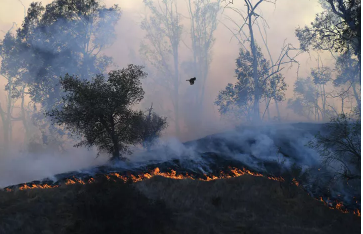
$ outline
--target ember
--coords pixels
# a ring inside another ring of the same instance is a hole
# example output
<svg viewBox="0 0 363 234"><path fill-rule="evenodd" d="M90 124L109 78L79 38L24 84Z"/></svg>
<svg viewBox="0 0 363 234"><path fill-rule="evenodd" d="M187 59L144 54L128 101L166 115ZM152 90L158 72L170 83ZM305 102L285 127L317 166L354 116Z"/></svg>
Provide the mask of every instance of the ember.
<svg viewBox="0 0 363 234"><path fill-rule="evenodd" d="M138 182L149 179L155 176L160 176L168 178L181 180L182 179L188 179L205 181L209 181L221 179L225 179L243 176L244 175L248 175L260 177L264 177L265 176L259 173L253 172L245 168L240 169L233 167L228 167L229 171L220 171L218 175L210 174L203 174L203 176L198 176L186 173L181 174L177 174L175 170L171 169L170 172L161 172L159 167L156 167L148 172L135 175L131 174L123 175L115 172L104 175L108 180L112 180L116 182L118 178L124 182L131 180L134 182ZM331 209L335 209L340 211L344 213L350 213L344 206L342 202L337 201L333 202L328 198L324 200L322 196L318 200L324 203L324 205ZM37 184L24 184L19 187L19 190L36 189L45 189L58 187L61 185ZM67 179L64 184L66 185L79 184L93 183L97 180L95 178L91 178L83 180L74 177L71 179ZM268 179L277 181L281 182L285 181L284 178L280 177L267 176ZM301 185L294 177L291 182L297 186ZM352 213L360 217L360 210L358 209ZM5 188L5 191L9 192L14 191L9 188Z"/></svg>
<svg viewBox="0 0 363 234"><path fill-rule="evenodd" d="M299 186L299 183L294 177L292 181L296 186Z"/></svg>

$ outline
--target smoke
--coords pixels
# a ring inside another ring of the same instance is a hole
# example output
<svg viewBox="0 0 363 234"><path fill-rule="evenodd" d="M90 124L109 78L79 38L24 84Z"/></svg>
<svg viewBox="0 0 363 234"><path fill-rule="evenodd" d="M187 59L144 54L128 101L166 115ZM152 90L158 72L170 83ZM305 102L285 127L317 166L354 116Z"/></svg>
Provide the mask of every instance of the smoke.
<svg viewBox="0 0 363 234"><path fill-rule="evenodd" d="M216 39L212 51L212 60L205 88L203 111L203 119L200 124L195 124L196 114L195 109L190 105L191 97L200 84L197 76L196 85L190 86L185 80L190 78L190 71L181 69L180 120L182 130L179 138L175 137L172 102L169 97L171 90L158 85L153 82L159 78L156 71L147 67L149 75L143 84L146 94L144 101L135 108L146 109L152 102L156 113L169 117L170 126L152 151L146 152L138 147L133 148L133 154L128 157L130 161L117 164L112 166L129 169L157 162L166 162L179 159L186 167L198 170L208 168L208 163L200 156L206 153L214 153L235 159L254 170L264 172L288 171L295 165L302 167L302 173L321 167L319 154L306 146L307 142L312 139L316 129L305 131L302 127L285 124L273 126L248 127L235 129L236 123L222 119L214 103L218 94L227 84L237 82L234 71L236 67L235 61L241 46L231 38L231 33L223 24L219 23L214 35ZM78 149L67 146L67 152L62 154L51 148L45 152L29 153L24 145L22 153L15 149L24 142L21 122L14 122L13 149L8 155L0 155L0 188L13 184L54 177L56 174L84 169L107 164L107 155L96 158L95 150ZM298 26L308 25L321 10L320 5L304 0L279 0L276 6L266 4L261 10L269 23L268 40L273 58L277 58L284 40L298 46L295 30ZM140 26L141 19L148 14L141 0L127 1L119 3L123 14L115 27L117 37L114 43L100 53L113 58L113 65L107 69L122 68L131 63L146 64L139 52L141 42L145 35ZM184 2L180 1L183 29L180 57L181 62L190 60L192 56L189 31L190 23L185 15L188 15ZM73 55L68 59L54 60L50 66L60 66L58 75L69 73L87 72L86 65L84 70L79 71L74 67L82 57ZM316 66L314 55L304 54L297 58L300 63L299 76L306 77L310 74L310 68ZM293 86L297 76L297 67L282 72L288 85L286 99L294 97ZM78 40L67 41L70 34L64 34L62 29L50 32L59 42L67 42L69 51L79 51ZM307 120L305 118L288 110L284 101L280 106L282 119L286 122ZM14 7L20 11L12 21L11 16L1 13L3 4L0 3L0 18L6 17L6 24L0 24L1 29L8 29L9 22L17 21L19 26L23 18L22 7ZM241 18L225 11L223 15L219 15L218 21L231 26L225 16L230 16L238 22L242 22ZM33 45L44 51L56 53L56 48L46 44L38 44L36 40ZM319 57L327 65L332 63L331 58L323 52ZM310 178L311 184L318 183L319 175L314 172ZM59 21L56 28L68 28L67 21ZM108 33L98 33L99 40L108 40ZM339 183L333 192L344 191L345 187ZM271 104L270 113L271 119L278 114ZM104 2L109 6L120 1L108 0ZM265 56L266 52L263 48L261 40L258 36L257 40ZM32 133L39 136L39 130L35 129ZM244 7L241 3L236 3L236 7ZM350 196L348 192L344 192L346 199ZM0 100L5 100L1 91ZM24 5L29 5L30 1L24 1ZM41 144L41 140L36 141Z"/></svg>
<svg viewBox="0 0 363 234"><path fill-rule="evenodd" d="M60 153L54 150L52 151L38 153L18 152L14 150L7 155L1 155L0 172L0 187L4 187L13 184L17 184L37 180L41 180L45 178L52 178L55 174L98 166L106 163L109 157L103 156L97 157L97 154L94 149L71 148L68 152Z"/></svg>

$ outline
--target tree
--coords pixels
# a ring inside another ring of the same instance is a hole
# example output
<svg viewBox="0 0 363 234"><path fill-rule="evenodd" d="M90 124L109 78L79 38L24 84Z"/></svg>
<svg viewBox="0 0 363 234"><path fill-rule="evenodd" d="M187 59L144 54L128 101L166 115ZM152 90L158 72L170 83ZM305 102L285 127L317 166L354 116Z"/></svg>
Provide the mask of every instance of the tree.
<svg viewBox="0 0 363 234"><path fill-rule="evenodd" d="M203 105L206 80L207 80L211 61L212 61L212 49L215 39L213 35L217 27L218 23L217 17L220 9L220 0L215 1L207 0L197 0L192 2L188 0L188 8L191 26L190 28L191 44L192 44L191 49L193 53L193 60L185 62L182 65L188 77L197 77L198 80L195 86L198 90L193 89L188 92L186 96L192 98L191 102L188 106L188 109L193 108L192 112L188 111L184 114L193 113L193 116L188 116L190 121L192 118L195 121L191 121L194 125L189 127L196 127L195 124L201 126L202 121Z"/></svg>
<svg viewBox="0 0 363 234"><path fill-rule="evenodd" d="M353 91L354 97L356 101L358 107L360 110L361 105L360 90L361 83L360 70L360 62L351 55L351 52L347 52L339 56L336 61L336 65L337 75L333 82L333 83L336 87L340 87L344 85L348 85L348 88L343 90L344 93L348 93L351 88Z"/></svg>
<svg viewBox="0 0 363 234"><path fill-rule="evenodd" d="M243 19L242 23L238 23L230 17L228 17L238 28L234 31L225 25L232 33L233 35L238 41L241 47L245 50L247 50L244 42L249 41L249 49L252 55L253 59L252 63L254 86L259 88L259 80L260 78L258 72L258 46L256 42L256 36L254 32L254 25L258 26L262 39L270 56L270 62L271 66L268 68L270 72L269 77L275 77L276 80L280 80L278 73L286 67L283 65L290 63L291 67L293 63L299 63L294 59L301 53L299 52L294 55L289 54L291 51L298 50L289 43L285 44L285 40L281 52L275 63L270 55L267 43L267 35L263 36L259 24L259 20L267 24L267 21L257 12L259 5L265 2L275 4L277 1L269 1L259 0L254 4L249 0L244 0L247 12L244 12L237 8L228 6L229 4L233 4L233 1L228 3L225 8L231 9ZM277 102L281 101L280 96L282 90L283 93L283 89L279 89L279 81L273 88L274 82L272 82L270 87L266 87L272 91L274 91L269 93L276 93L276 97L272 95L267 98L258 88L254 89L253 108L254 112L254 122L260 122L264 116L265 113L268 109L271 99L274 99L279 116L279 112ZM266 104L266 108L262 117L260 115L260 100L262 100L265 99ZM243 30L247 25L248 33Z"/></svg>
<svg viewBox="0 0 363 234"><path fill-rule="evenodd" d="M313 79L314 84L317 86L322 105L321 112L323 122L325 119L326 121L327 105L327 94L325 88L328 82L331 81L331 69L327 67L319 67L311 70L311 75Z"/></svg>
<svg viewBox="0 0 363 234"><path fill-rule="evenodd" d="M41 111L47 111L51 109L60 101L63 94L59 84L59 77L67 74L74 74L83 79L87 79L97 74L105 72L105 70L111 63L111 58L100 54L104 48L112 44L115 39L115 26L120 16L120 10L117 5L109 8L101 4L96 0L55 0L45 7L38 3L32 3L29 8L22 25L17 31L16 37L19 49L22 55L15 66L17 71L22 71L21 79L27 86L28 92L33 102L41 104ZM52 137L61 134L65 134L59 129L50 128L48 120L40 113L33 115L34 119L42 130L48 129Z"/></svg>
<svg viewBox="0 0 363 234"><path fill-rule="evenodd" d="M25 142L28 143L30 135L29 130L29 125L28 121L29 111L26 106L25 102L26 84L22 80L23 70L19 69L19 66L22 61L22 49L16 37L9 30L6 34L3 40L0 41L0 51L1 65L0 74L5 80L6 101L4 107L0 101L0 116L2 121L5 151L10 147L12 136L12 122L17 121L22 121L25 131ZM14 117L14 108L20 108L20 115ZM20 107L15 105L18 100L21 100Z"/></svg>
<svg viewBox="0 0 363 234"><path fill-rule="evenodd" d="M254 106L256 96L255 95L257 89L259 94L259 99L263 97L275 97L281 101L284 97L284 92L286 89L286 84L282 75L278 73L269 73L270 64L263 56L261 51L257 46L257 72L258 80L257 87L254 81L253 55L249 50L240 49L239 57L236 61L237 67L235 71L238 82L234 85L228 84L225 90L221 91L220 92L215 103L219 108L219 112L222 114L227 114L231 112L236 114L240 117L244 117L247 121L254 122L255 114Z"/></svg>
<svg viewBox="0 0 363 234"><path fill-rule="evenodd" d="M301 116L305 116L308 120L312 120L311 116L313 116L315 120L320 120L321 110L318 103L319 98L320 94L313 81L310 77L303 79L301 78L297 80L294 85L294 93L295 99L288 99L288 108L292 109L295 113Z"/></svg>
<svg viewBox="0 0 363 234"><path fill-rule="evenodd" d="M312 22L310 27L306 26L305 27L296 29L296 35L300 42L300 48L306 51L310 48L320 50L328 50L341 53L345 53L350 50L353 51L360 61L361 39L361 18L360 14L361 10L361 0L322 0L325 10L316 16L314 22Z"/></svg>
<svg viewBox="0 0 363 234"><path fill-rule="evenodd" d="M360 179L361 163L361 126L359 114L355 119L354 116L349 116L345 114L341 114L338 116L332 118L330 123L326 124L320 132L316 135L315 139L309 142L309 146L317 150L323 159L324 164L335 169L338 174L343 178L347 180Z"/></svg>
<svg viewBox="0 0 363 234"><path fill-rule="evenodd" d="M129 153L129 145L140 144L144 140L145 134L145 126L150 123L144 121L149 119L140 111L136 111L132 110L132 106L138 103L143 99L144 93L140 80L148 75L142 71L142 66L128 65L128 67L121 70L109 72L107 81L103 75L99 74L91 81L68 75L62 78L60 83L66 94L62 98L62 102L59 107L53 109L46 114L51 117L53 122L62 125L73 134L80 135L85 138L75 146L97 146L99 150L112 154L112 159L120 159L123 153ZM165 127L165 119L156 116L155 119L164 120L160 124L153 126L152 130L148 130L148 136L158 134Z"/></svg>
<svg viewBox="0 0 363 234"><path fill-rule="evenodd" d="M141 122L145 125L142 128L142 141L143 147L148 150L149 152L151 147L160 136L161 131L165 129L167 126L166 118L161 117L151 110L153 110L152 103L151 106L148 110L148 114L143 116L143 121Z"/></svg>
<svg viewBox="0 0 363 234"><path fill-rule="evenodd" d="M141 28L146 31L145 39L140 48L140 52L151 64L158 72L158 76L157 83L168 90L174 109L174 119L176 134L178 137L180 132L179 121L179 85L180 81L179 72L179 45L181 40L182 26L180 22L176 0L163 0L161 5L159 2L159 8L155 7L152 1L148 0L144 0L144 5L151 11L152 16L143 20L141 24Z"/></svg>

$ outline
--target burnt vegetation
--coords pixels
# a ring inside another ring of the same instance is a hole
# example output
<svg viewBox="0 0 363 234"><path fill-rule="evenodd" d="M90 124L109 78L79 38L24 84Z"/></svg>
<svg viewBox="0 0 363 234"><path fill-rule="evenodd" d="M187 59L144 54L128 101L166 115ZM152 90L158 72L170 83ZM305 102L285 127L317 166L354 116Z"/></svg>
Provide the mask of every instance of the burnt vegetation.
<svg viewBox="0 0 363 234"><path fill-rule="evenodd" d="M178 0L142 0L147 13L139 25L144 34L137 56L138 63L130 62L126 67L115 70L113 58L107 55L107 49L116 42L116 27L123 14L118 4L108 7L98 0L54 0L45 6L38 2L31 3L19 28L12 27L0 41L1 82L5 81L4 100L0 99L1 140L0 153L11 155L15 140L16 122L21 124L24 134L24 142L30 155L68 153L67 144L72 143L76 147L97 148L99 155L104 153L109 156L109 164L93 168L88 171L67 172L26 184L10 186L0 193L0 233L44 233L172 233L210 233L317 233L358 233L360 225L361 139L361 0L319 0L323 11L316 16L309 26L298 26L295 31L299 48L284 40L277 57L271 53L267 38L269 26L261 11L263 5L276 6L276 0L243 0L239 6L232 1L212 0L189 0L184 2L186 8L179 8ZM203 132L207 124L207 83L212 75L213 48L221 13L236 29L223 24L238 42L234 73L234 81L220 88L217 97L211 99L221 117L236 127L234 131L212 135L183 144L179 142L157 148L163 131L172 129L179 140L185 134ZM299 72L301 53L329 52L334 62L327 65L319 54L315 65L302 77ZM286 124L282 111L284 107L296 116L312 123ZM288 96L287 79L293 79L292 95ZM287 70L297 67L296 77L289 77ZM138 158L146 155L146 164L139 163ZM187 18L182 10L187 10Z"/></svg>
<svg viewBox="0 0 363 234"><path fill-rule="evenodd" d="M19 233L29 234L42 233L111 233L200 233L287 233L356 233L360 231L359 218L351 214L344 214L336 210L330 210L320 202L309 197L301 188L284 184L264 178L247 175L243 177L206 182L189 180L176 180L167 178L157 177L133 184L101 178L92 183L84 185L79 184L63 186L51 189L39 189L11 192L0 191L0 206L2 210L0 214L0 232L12 234Z"/></svg>

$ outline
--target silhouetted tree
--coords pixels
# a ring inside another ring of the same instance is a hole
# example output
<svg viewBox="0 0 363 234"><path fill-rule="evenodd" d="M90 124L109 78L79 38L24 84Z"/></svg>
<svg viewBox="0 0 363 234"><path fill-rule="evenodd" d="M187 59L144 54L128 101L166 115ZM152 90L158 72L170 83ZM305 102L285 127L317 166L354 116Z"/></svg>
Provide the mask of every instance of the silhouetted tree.
<svg viewBox="0 0 363 234"><path fill-rule="evenodd" d="M141 122L145 125L142 128L142 141L143 147L149 151L151 147L160 136L162 130L164 130L167 126L166 118L165 117L161 117L154 112L153 111L152 103L151 106L148 110L148 114L143 116L143 121Z"/></svg>
<svg viewBox="0 0 363 234"><path fill-rule="evenodd" d="M319 50L328 50L343 53L347 52L348 50L352 50L356 56L360 59L361 41L361 15L360 17L361 9L361 0L322 0L325 10L316 16L315 20L311 24L311 26L300 27L296 30L296 34L300 42L301 49L305 50L309 50L310 47Z"/></svg>
<svg viewBox="0 0 363 234"><path fill-rule="evenodd" d="M335 169L338 174L343 178L349 180L356 179L360 179L361 171L361 127L360 116L349 116L345 114L341 114L332 118L330 123L326 124L320 132L316 136L315 140L309 142L309 146L317 150L323 159L323 163L328 166Z"/></svg>
<svg viewBox="0 0 363 234"><path fill-rule="evenodd" d="M353 94L357 104L358 109L360 110L361 104L361 99L360 94L361 86L360 67L360 63L357 59L352 56L351 57L351 52L348 52L341 55L337 58L336 65L337 75L333 82L335 86L340 87L344 85L349 87L343 90L344 94L345 93L349 91L351 89L353 90Z"/></svg>
<svg viewBox="0 0 363 234"><path fill-rule="evenodd" d="M322 120L328 120L326 119L327 109L327 94L325 88L332 78L331 79L331 74L332 72L330 68L326 67L319 67L311 70L311 75L313 79L314 84L316 85L320 96L322 105L321 110Z"/></svg>
<svg viewBox="0 0 363 234"><path fill-rule="evenodd" d="M112 154L112 159L120 159L122 153L129 153L128 146L140 143L144 140L146 136L153 137L158 135L165 125L165 119L157 116L152 117L159 120L157 125L153 125L150 129L150 120L144 115L142 111L135 111L130 108L134 105L138 103L143 99L144 93L142 88L140 79L146 77L146 73L142 71L142 66L130 65L127 68L120 70L109 72L107 81L103 75L98 75L91 81L68 75L68 74L59 81L66 94L62 98L62 102L59 107L47 113L55 123L62 125L73 134L82 136L85 138L75 146L97 146L100 151L104 151Z"/></svg>

